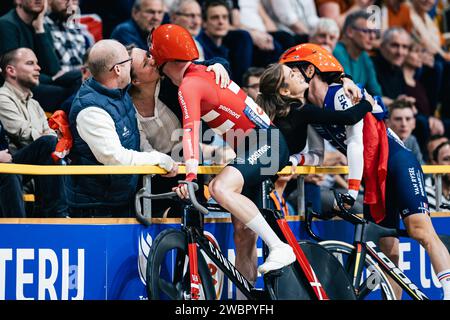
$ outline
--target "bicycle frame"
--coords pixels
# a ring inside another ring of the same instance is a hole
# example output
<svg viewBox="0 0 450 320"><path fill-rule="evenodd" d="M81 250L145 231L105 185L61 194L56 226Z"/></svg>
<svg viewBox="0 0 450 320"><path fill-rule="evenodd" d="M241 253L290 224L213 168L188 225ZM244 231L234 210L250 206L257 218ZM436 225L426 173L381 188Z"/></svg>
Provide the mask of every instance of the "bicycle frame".
<svg viewBox="0 0 450 320"><path fill-rule="evenodd" d="M198 253L197 244L206 254L225 274L249 300L270 299L270 297L266 291L255 288L234 266L220 251L216 246L205 237L203 233L204 217L210 210L225 210L219 206L208 204L206 208L199 204L195 198L194 185L192 182L180 181L178 182L187 184L191 204L185 206L182 218L182 230L187 234L188 242L188 253L190 264L190 277L191 299L196 300L200 298L200 280L197 262ZM329 299L322 285L315 274L313 269L299 245L287 222L282 216L280 212L266 209L262 209L264 215L269 224L282 239L284 238L293 249L297 258L295 265L300 274L304 275L310 285L311 293L319 300L329 300ZM143 187L136 195L135 201L136 215L139 221L147 226L152 223L142 215L140 200L142 198L159 199L177 196L175 192L157 195L147 194Z"/></svg>
<svg viewBox="0 0 450 320"><path fill-rule="evenodd" d="M361 218L345 209L338 193L334 190L334 194L341 211L336 211L334 214L355 225L354 239L353 243L355 250L348 265L348 271L352 277L352 283L354 288L358 288L361 281L362 273L367 253L375 261L377 262L381 269L387 273L410 297L416 300L430 300L400 269L397 265L393 262L382 252L377 247L375 243L382 237L397 237L395 236L410 237L405 230L393 229L382 227L374 223ZM306 216L306 225L307 231L314 240L321 241L322 239L315 234L311 228L311 222L313 217L320 219L321 216L313 212L311 206L308 206ZM360 294L369 289L365 284L362 291L355 293ZM326 220L332 218L333 214L325 217Z"/></svg>
<svg viewBox="0 0 450 320"><path fill-rule="evenodd" d="M378 263L381 269L387 273L410 297L416 300L428 300L430 299L404 274L399 267L382 252L378 248L375 243L381 237L401 235L402 236L407 236L406 231L402 230L389 229L381 227L371 222L364 222L366 223L356 225L355 232L355 239L353 244L355 248L355 252L354 263L350 264L352 270L353 282L354 287L357 288L356 284L360 283L362 274L362 270L367 253L372 259Z"/></svg>

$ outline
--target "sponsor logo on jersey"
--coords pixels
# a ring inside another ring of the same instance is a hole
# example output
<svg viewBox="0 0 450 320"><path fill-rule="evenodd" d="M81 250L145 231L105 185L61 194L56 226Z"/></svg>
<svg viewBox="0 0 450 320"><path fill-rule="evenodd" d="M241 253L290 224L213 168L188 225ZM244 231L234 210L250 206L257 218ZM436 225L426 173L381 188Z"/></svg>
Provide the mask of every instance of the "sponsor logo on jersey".
<svg viewBox="0 0 450 320"><path fill-rule="evenodd" d="M232 116L237 119L239 119L241 115L237 113L228 107L223 105L221 105L220 104L219 109L224 111Z"/></svg>
<svg viewBox="0 0 450 320"><path fill-rule="evenodd" d="M183 111L184 115L184 120L189 119L189 115L185 101L183 96L181 92L182 91L178 91L178 94L179 102Z"/></svg>

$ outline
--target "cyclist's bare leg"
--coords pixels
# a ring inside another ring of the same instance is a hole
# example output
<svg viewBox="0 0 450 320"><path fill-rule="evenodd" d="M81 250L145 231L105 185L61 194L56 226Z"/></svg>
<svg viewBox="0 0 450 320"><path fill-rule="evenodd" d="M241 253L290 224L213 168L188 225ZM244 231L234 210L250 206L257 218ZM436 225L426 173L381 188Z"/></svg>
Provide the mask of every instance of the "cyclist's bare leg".
<svg viewBox="0 0 450 320"><path fill-rule="evenodd" d="M235 266L244 276L248 280L253 284L256 282L257 274L257 257L256 242L258 237L255 232L254 232L233 216L232 217L232 221L234 228L234 240L236 249L236 253ZM236 298L239 300L245 299L243 295L238 292Z"/></svg>
<svg viewBox="0 0 450 320"><path fill-rule="evenodd" d="M432 224L431 219L427 214L414 214L405 218L404 221L406 227L409 235L420 243L428 253L435 273L437 274L450 269L450 259L449 252L436 233Z"/></svg>
<svg viewBox="0 0 450 320"><path fill-rule="evenodd" d="M381 251L391 260L398 266L399 260L399 239L394 237L386 237L379 240L379 246ZM402 300L402 289L390 276L386 274L391 285L393 289L397 300Z"/></svg>
<svg viewBox="0 0 450 320"><path fill-rule="evenodd" d="M282 242L264 219L255 204L248 198L241 194L242 189L244 185L244 180L242 174L235 167L227 166L209 183L209 189L212 196L218 203L232 214L236 218L260 236L267 245L270 251L265 263L259 268L262 273L272 270L278 269L293 262L296 258L291 247Z"/></svg>

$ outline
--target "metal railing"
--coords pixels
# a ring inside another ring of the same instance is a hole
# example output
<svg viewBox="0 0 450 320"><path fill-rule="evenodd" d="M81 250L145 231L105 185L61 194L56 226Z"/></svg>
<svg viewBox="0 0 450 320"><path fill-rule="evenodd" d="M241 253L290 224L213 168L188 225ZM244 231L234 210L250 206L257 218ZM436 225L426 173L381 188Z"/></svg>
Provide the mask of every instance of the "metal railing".
<svg viewBox="0 0 450 320"><path fill-rule="evenodd" d="M147 190L151 190L151 179L154 174L165 174L166 171L157 166L146 165L140 166L66 166L55 165L49 166L30 165L8 164L1 163L0 166L0 173L11 174L40 175L89 175L112 174L144 174L144 186ZM299 175L297 179L297 187L298 191L297 200L298 215L304 215L305 210L304 205L304 198L305 190L304 186L305 180L305 175L312 174L348 174L348 166L323 167L317 166L299 166L295 173ZM450 172L450 166L436 165L424 165L422 167L424 174L434 174L436 177L436 208L439 208L442 203L442 175ZM223 166L200 166L198 170L198 174L218 174L223 168ZM151 208L151 201L146 199L144 202L144 216L150 216ZM286 167L277 174L291 174L291 167ZM185 174L185 166L179 166L179 174Z"/></svg>

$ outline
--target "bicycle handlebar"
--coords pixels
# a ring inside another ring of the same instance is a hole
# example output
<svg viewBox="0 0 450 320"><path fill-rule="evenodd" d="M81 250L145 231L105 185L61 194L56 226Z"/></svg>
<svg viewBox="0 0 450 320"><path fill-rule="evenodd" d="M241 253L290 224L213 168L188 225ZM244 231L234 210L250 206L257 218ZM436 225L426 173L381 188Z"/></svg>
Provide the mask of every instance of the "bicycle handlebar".
<svg viewBox="0 0 450 320"><path fill-rule="evenodd" d="M175 191L159 194L153 194L147 193L145 187L139 190L136 194L135 199L135 203L136 219L141 223L147 226L151 225L151 212L149 217L145 217L142 212L141 198L157 200L155 199L178 199L179 197ZM195 193L199 188L197 183L189 181L181 180L177 183L187 185L189 199L185 199L191 202L193 206L203 214L206 215L208 214L208 210L200 204L197 200Z"/></svg>
<svg viewBox="0 0 450 320"><path fill-rule="evenodd" d="M323 220L328 220L335 216L337 216L348 222L352 223L353 225L362 224L367 224L368 221L357 216L357 215L350 212L344 206L342 198L343 195L334 189L332 189L337 204L341 211L333 210L332 214L324 215L318 214L314 212L310 206L307 207L305 219L306 221L306 227L307 231L311 238L312 238L319 242L323 240L323 239L316 235L312 229L312 219L315 218ZM371 231L371 235L373 232L382 237L394 237L398 236L405 237L409 237L406 230L400 229L396 229L383 227L377 224L369 222Z"/></svg>

